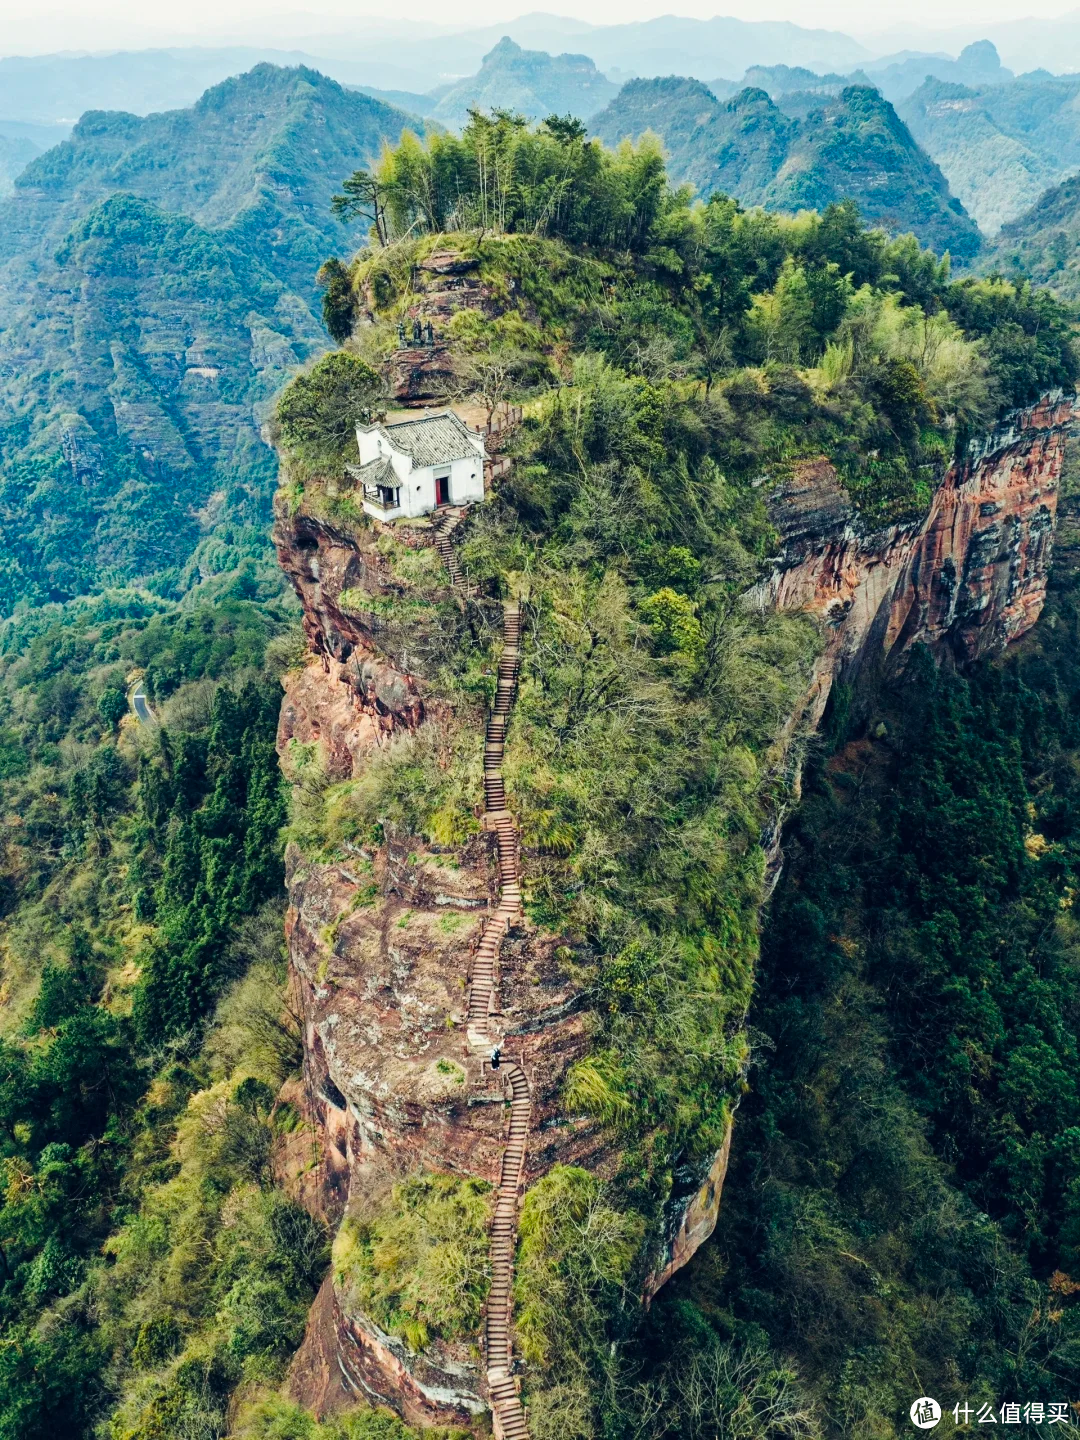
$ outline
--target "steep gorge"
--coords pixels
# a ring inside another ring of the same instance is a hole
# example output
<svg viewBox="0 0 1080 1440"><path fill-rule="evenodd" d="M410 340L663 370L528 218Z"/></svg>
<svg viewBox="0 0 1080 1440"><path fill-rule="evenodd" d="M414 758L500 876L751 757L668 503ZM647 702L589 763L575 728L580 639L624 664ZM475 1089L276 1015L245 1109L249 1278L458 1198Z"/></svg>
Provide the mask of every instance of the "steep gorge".
<svg viewBox="0 0 1080 1440"><path fill-rule="evenodd" d="M469 1343L438 1340L416 1350L384 1330L328 1277L293 1372L294 1393L319 1410L341 1405L350 1391L388 1402L414 1422L465 1423L491 1403L503 1435L521 1434L502 1407L518 1405L510 1368L509 1287L502 1251L511 1250L516 1193L560 1164L612 1175L612 1137L595 1117L566 1112L561 1092L568 1070L590 1047L589 999L564 944L520 912L515 837L497 764L518 663L513 608L453 583L456 566L447 567L446 602L491 639L505 638L483 760L484 826L463 844L435 844L389 830L355 850L355 862L320 861L291 848L288 859L290 964L305 1023L305 1109L317 1135L318 1169L299 1181L310 1202L332 1221L418 1168L485 1179L496 1189L492 1277L486 1320L486 1375ZM915 643L960 662L992 654L1030 629L1044 604L1065 443L1075 420L1074 400L1059 393L1009 417L948 471L923 519L874 531L861 522L828 461L804 462L767 498L781 548L768 573L745 598L750 607L811 613L818 620L823 641L811 681L788 726L790 756L821 717L831 687L862 667L892 664ZM302 600L312 656L287 689L278 738L287 765L295 746L319 746L332 779L360 777L394 735L416 735L446 719L423 674L422 650L403 648L391 622L349 608L356 589L401 604L380 534L279 504L277 541L283 565ZM694 1254L716 1225L731 1139L731 1130L708 1164L681 1171L669 1196L645 1291L650 1296ZM420 525L395 542L445 551L447 536ZM482 1058L496 1042L515 1058L495 1071ZM471 954L472 987L465 990L462 957ZM780 815L765 846L778 851Z"/></svg>

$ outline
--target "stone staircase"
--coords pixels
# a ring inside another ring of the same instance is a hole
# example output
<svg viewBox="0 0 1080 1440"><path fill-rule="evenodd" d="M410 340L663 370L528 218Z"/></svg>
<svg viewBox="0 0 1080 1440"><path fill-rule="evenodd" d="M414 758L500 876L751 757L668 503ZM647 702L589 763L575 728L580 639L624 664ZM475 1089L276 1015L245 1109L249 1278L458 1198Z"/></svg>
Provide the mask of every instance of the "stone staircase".
<svg viewBox="0 0 1080 1440"><path fill-rule="evenodd" d="M505 784L502 771L506 734L516 695L521 659L521 613L519 604L509 601L503 608L503 648L499 663L495 700L486 725L484 755L485 826L495 833L500 900L484 929L470 970L467 1012L467 1042L471 1053L488 1057L494 1046L489 1017L498 1010L497 967L503 937L522 912L517 828L506 806ZM525 1413L512 1372L513 1358L511 1337L513 1264L531 1107L531 1090L525 1071L515 1059L504 1057L497 1072L508 1082L511 1095L510 1127L502 1161L489 1247L491 1279L486 1309L484 1341L487 1377L496 1440L529 1440ZM472 593L458 562L452 537L467 508L449 507L439 511L433 525L434 540L454 589L466 595Z"/></svg>
<svg viewBox="0 0 1080 1440"><path fill-rule="evenodd" d="M444 507L438 511L432 528L434 537L435 546L448 572L451 584L455 588L469 593L469 588L465 584L465 578L457 559L456 551L451 538L467 511L467 507L454 507Z"/></svg>
<svg viewBox="0 0 1080 1440"><path fill-rule="evenodd" d="M510 602L503 607L503 653L500 660L495 701L487 723L484 756L485 822L496 835L500 900L483 933L472 965L468 1002L468 1043L474 1052L486 1054L493 1048L489 1017L497 1007L496 972L501 941L521 912L521 900L517 829L507 809L502 768L506 731L514 701L520 666L521 613L518 605ZM528 1433L524 1411L511 1370L513 1362L511 1336L513 1264L531 1105L531 1091L526 1073L518 1062L508 1057L501 1061L499 1071L509 1084L511 1095L510 1129L502 1161L490 1242L491 1281L485 1320L485 1353L496 1440L527 1440Z"/></svg>

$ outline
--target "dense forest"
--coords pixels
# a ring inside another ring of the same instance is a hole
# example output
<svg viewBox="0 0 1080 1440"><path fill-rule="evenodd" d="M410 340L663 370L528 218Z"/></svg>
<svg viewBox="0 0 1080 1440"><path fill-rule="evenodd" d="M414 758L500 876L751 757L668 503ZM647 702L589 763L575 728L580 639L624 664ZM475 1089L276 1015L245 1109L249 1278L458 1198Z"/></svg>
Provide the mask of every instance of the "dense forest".
<svg viewBox="0 0 1080 1440"><path fill-rule="evenodd" d="M868 524L916 515L971 434L1078 373L1070 313L1043 292L998 278L960 281L914 240L866 229L850 203L791 220L671 186L654 144L606 151L565 119L534 127L499 113L472 117L462 136L410 137L342 185L338 214L372 224L371 244L351 263L326 263L324 318L342 348L293 381L276 409L284 507L355 528L366 522L336 478L356 415L375 413L415 262L452 243L502 300L495 319L461 310L446 327L461 386L493 407L512 397L527 407L509 477L464 533L461 555L473 581L499 594L509 574L531 574L534 623L506 773L528 849L530 918L569 935L598 1019L594 1053L570 1072L566 1100L620 1137L613 1183L568 1166L533 1186L523 1214L517 1299L535 1437L888 1436L902 1394L896 1358L988 1396L1011 1385L1054 1400L1070 1376L1076 1168L1070 916L1076 617L1066 576L1037 643L965 677L938 673L923 656L881 696L837 696L769 918L751 1026L763 887L762 828L780 787L771 752L820 639L800 617L749 617L738 601L774 552L761 489L805 455L828 454ZM286 835L314 856L370 845L388 822L448 845L476 830L467 727L391 749L361 785L332 786L302 754L291 798L273 750L282 679L304 659L296 604L268 559L262 498L247 487L223 492L215 562L178 580L175 554L135 585L53 603L19 604L0 632L0 787L2 791L0 1205L0 1440L98 1434L114 1440L404 1440L411 1430L383 1411L319 1423L278 1393L334 1238L275 1183L273 1158L299 1119L281 1089L295 1079L301 1051L282 958L282 854ZM641 1247L680 1164L715 1148L740 1097L736 1155L721 1233L647 1319L639 1307ZM443 576L386 542L404 597L380 634L425 659L433 688L471 717L487 702L492 640L437 597ZM430 1295L432 1256L382 1215L334 1255L406 1340L475 1319L474 1294L455 1316ZM421 1224L474 1224L476 1197L425 1180L395 1198ZM603 1224L603 1243L586 1252L578 1240L584 1215ZM140 723L128 697L141 682L153 717Z"/></svg>
<svg viewBox="0 0 1080 1440"><path fill-rule="evenodd" d="M750 1025L757 1044L717 1241L674 1283L657 1316L656 1344L665 1352L682 1336L732 1339L791 1358L820 1405L825 1434L890 1436L914 1389L975 1408L1008 1400L1060 1403L1075 1396L1080 1358L1077 1268L1077 977L1075 924L1080 591L1073 501L1066 519L1049 604L1039 625L1005 661L951 674L917 652L902 675L883 687L838 694L786 842L787 870L770 909Z"/></svg>

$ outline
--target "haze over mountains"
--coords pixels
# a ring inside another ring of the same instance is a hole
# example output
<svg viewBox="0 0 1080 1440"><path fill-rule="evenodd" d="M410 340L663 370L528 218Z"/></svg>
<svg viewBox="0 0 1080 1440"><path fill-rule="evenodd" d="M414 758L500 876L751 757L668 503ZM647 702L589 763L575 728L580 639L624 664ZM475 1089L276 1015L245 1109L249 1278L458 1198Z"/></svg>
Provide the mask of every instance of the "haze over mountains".
<svg viewBox="0 0 1080 1440"><path fill-rule="evenodd" d="M459 130L472 106L511 109L537 120L552 112L590 119L613 103L618 106L595 130L607 140L651 126L671 147L676 171L703 188L731 174L732 156L708 153L725 124L706 102L701 111L701 132L696 134L688 87L618 92L623 82L671 76L705 83L720 102L748 88L765 92L782 115L761 114L753 124L757 138L768 128L767 154L816 174L817 159L787 155L795 121L803 138L829 122L827 105L851 85L872 86L891 102L915 141L938 166L955 197L988 235L1021 213L1048 187L1069 176L1080 163L1074 79L1042 70L1017 77L986 39L970 43L958 54L876 55L848 36L783 24L665 17L637 24L598 26L535 13L499 26L447 33L445 28L385 25L362 44L315 35L304 38L334 54L314 56L304 49L180 48L98 55L53 55L0 59L0 196L34 155L64 136L84 109L123 110L138 114L190 105L210 86L261 61L312 68L383 102ZM933 244L956 227L933 228L929 196L941 187L924 165L915 208L897 197L907 183L889 169L894 161L877 146L850 190L885 224L892 215L911 212ZM833 193L812 178L768 190L768 203L789 204L805 194ZM748 200L767 191L749 171L731 189ZM749 161L753 169L770 162L757 155Z"/></svg>
<svg viewBox="0 0 1080 1440"><path fill-rule="evenodd" d="M929 79L897 107L919 144L942 166L953 188L986 233L993 233L1034 203L1043 191L1080 168L1080 76L1057 76L1036 72L1007 84L965 85Z"/></svg>
<svg viewBox="0 0 1080 1440"><path fill-rule="evenodd" d="M459 82L443 95L429 113L433 118L455 129L466 123L470 107L512 109L534 120L553 113L571 113L586 119L614 98L620 88L605 76L588 56L563 54L554 57L542 51L527 51L505 36L484 59L479 74Z"/></svg>

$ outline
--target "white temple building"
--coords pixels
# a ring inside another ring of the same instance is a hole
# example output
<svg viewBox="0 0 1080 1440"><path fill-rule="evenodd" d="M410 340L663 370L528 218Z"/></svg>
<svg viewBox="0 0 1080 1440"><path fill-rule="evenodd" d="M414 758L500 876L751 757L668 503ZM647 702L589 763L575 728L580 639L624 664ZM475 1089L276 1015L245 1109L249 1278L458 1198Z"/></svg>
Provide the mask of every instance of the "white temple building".
<svg viewBox="0 0 1080 1440"><path fill-rule="evenodd" d="M359 464L346 466L346 473L362 487L364 511L381 520L426 515L445 505L458 506L484 500L485 443L450 410L391 423L356 427Z"/></svg>

